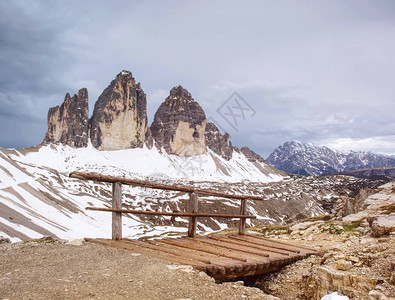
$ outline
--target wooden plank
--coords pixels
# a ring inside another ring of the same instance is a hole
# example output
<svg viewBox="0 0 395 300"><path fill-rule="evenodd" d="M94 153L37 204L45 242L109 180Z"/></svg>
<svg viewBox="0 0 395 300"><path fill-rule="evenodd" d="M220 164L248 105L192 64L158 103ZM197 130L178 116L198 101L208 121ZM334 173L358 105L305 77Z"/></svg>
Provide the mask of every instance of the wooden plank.
<svg viewBox="0 0 395 300"><path fill-rule="evenodd" d="M240 218L239 225L239 235L244 235L245 233L246 223L246 219L244 218ZM247 204L246 199L242 199L241 201L240 210L240 215L246 215Z"/></svg>
<svg viewBox="0 0 395 300"><path fill-rule="evenodd" d="M212 265L208 265L206 268L208 273L210 273L214 275L216 275L218 273L218 269L217 267Z"/></svg>
<svg viewBox="0 0 395 300"><path fill-rule="evenodd" d="M212 258L208 258L207 255L205 256L195 251L194 252L190 251L185 251L185 249L179 249L172 247L165 247L168 245L158 245L156 241L142 241L126 239L123 239L122 242L130 243L143 248L147 248L153 250L157 253L160 253L166 257L166 255L173 255L183 260L189 259L195 263L203 263L209 273L213 275L218 274L222 275L226 274L226 267L230 267L226 263L220 262ZM190 262L189 265L193 265Z"/></svg>
<svg viewBox="0 0 395 300"><path fill-rule="evenodd" d="M180 249L161 247L162 246L156 244L156 241L145 241L145 242L134 240L127 239L123 239L123 241L132 244L142 247L144 247L152 250L164 252L170 254L177 256L186 258L201 262L205 264L211 264L210 260L203 256L198 254L192 254L189 252L184 251L184 252Z"/></svg>
<svg viewBox="0 0 395 300"><path fill-rule="evenodd" d="M137 252L169 261L193 266L195 269L202 270L217 280L226 280L238 278L242 276L250 276L267 273L278 270L285 265L291 263L309 255L305 253L297 253L293 252L288 256L274 252L269 255L271 257L263 256L262 251L265 254L270 251L259 249L268 247L247 242L248 236L243 236L235 235L236 239L228 238L204 237L192 239L193 238L186 238L155 240L146 241L125 239L118 241L100 239L86 240L100 243L106 245ZM238 249L233 250L225 247L233 247ZM247 261L238 261L234 256L238 258ZM254 253L248 253L247 251L256 252ZM244 238L246 241L239 240ZM240 250L244 247L244 251Z"/></svg>
<svg viewBox="0 0 395 300"><path fill-rule="evenodd" d="M203 252L208 253L219 256L228 258L234 260L245 262L248 261L244 258L236 255L228 254L231 252L226 250L210 247L205 247L199 244L196 240L190 239L189 240L183 239L176 240L174 239L162 239L161 242L181 247Z"/></svg>
<svg viewBox="0 0 395 300"><path fill-rule="evenodd" d="M118 240L122 239L122 214L119 212L112 212L112 239L114 240ZM119 182L114 182L112 185L112 209L116 210L122 208L122 184Z"/></svg>
<svg viewBox="0 0 395 300"><path fill-rule="evenodd" d="M273 242L257 239L255 239L254 236L248 235L245 236L239 237L246 241L251 243L260 245L265 246L271 247L277 249L283 250L295 253L300 253L300 250L299 250L295 248L290 245L284 245L272 243Z"/></svg>
<svg viewBox="0 0 395 300"><path fill-rule="evenodd" d="M180 246L167 243L164 243L163 240L155 240L153 241L148 241L148 242L162 248L158 251L161 251L161 249L169 249L174 250L178 252L180 256L189 255L196 256L196 255L201 257L208 261L208 263L216 266L225 268L228 273L236 267L244 268L245 267L241 262L230 259L229 258L221 257L208 253L203 253L197 250L190 249L181 247Z"/></svg>
<svg viewBox="0 0 395 300"><path fill-rule="evenodd" d="M124 239L120 241L114 241L106 239L93 239L85 238L85 240L89 242L96 243L108 246L122 249L137 252L141 254L149 256L179 264L186 265L190 265L196 269L202 271L206 271L206 264L202 263L192 260L185 259L179 256L174 256L167 253L149 250L148 251L146 247L142 247L128 243L125 243Z"/></svg>
<svg viewBox="0 0 395 300"><path fill-rule="evenodd" d="M185 213L165 212L143 211L139 210L119 209L106 208L90 207L86 207L85 210L102 211L114 212L125 213L137 214L152 215L164 216L193 217L203 217L226 218L245 218L256 219L256 216L250 215L227 214L223 214L203 213Z"/></svg>
<svg viewBox="0 0 395 300"><path fill-rule="evenodd" d="M289 251L281 249L277 249L270 246L266 246L256 242L244 240L246 239L242 236L235 235L233 236L228 236L229 239L234 239L239 241L244 242L250 246L251 247L256 246L263 247L271 249L270 251L275 252L280 254L289 255L293 253Z"/></svg>
<svg viewBox="0 0 395 300"><path fill-rule="evenodd" d="M275 251L275 249L271 249L266 247L262 247L254 245L249 245L248 243L244 243L239 241L226 238L211 237L207 237L207 238L215 241L224 243L228 245L239 246L245 248L247 252L252 252L256 251L263 252L265 256L263 259L259 259L263 262L261 263L271 263L274 261L278 261L282 263L287 259L287 256L284 256L284 254L280 254ZM259 254L257 254L261 256L263 255Z"/></svg>
<svg viewBox="0 0 395 300"><path fill-rule="evenodd" d="M225 274L227 275L221 276L218 280L224 281L222 280L233 280L242 277L250 276L254 276L262 274L264 274L276 271L280 269L280 267L273 266L268 264L267 263L264 267L256 270L242 270L239 272L229 273ZM217 278L214 275L214 278Z"/></svg>
<svg viewBox="0 0 395 300"><path fill-rule="evenodd" d="M246 247L254 248L267 251L273 253L268 257L272 258L273 254L278 254L287 256L290 254L287 252L276 249L270 248L271 247L260 246L252 244L250 244L244 241L238 241L237 239L225 238L212 237L210 236L209 238L222 241L239 245Z"/></svg>
<svg viewBox="0 0 395 300"><path fill-rule="evenodd" d="M229 272L231 268L235 266L235 261L225 258L218 258L217 256L208 254L206 253L202 253L196 250L182 248L169 244L163 243L163 240L157 240L145 241L145 242L133 240L128 240L129 242L140 243L142 247L147 246L157 250L157 251L161 251L174 254L174 255L178 255L181 257L186 257L190 259L195 259L203 262L209 265L213 265L219 268L218 272L222 273L222 270Z"/></svg>
<svg viewBox="0 0 395 300"><path fill-rule="evenodd" d="M268 251L264 251L256 249L252 249L224 242L206 238L200 238L196 241L203 243L214 245L227 249L229 249L245 253L257 255L261 257L269 257Z"/></svg>
<svg viewBox="0 0 395 300"><path fill-rule="evenodd" d="M192 193L190 193L189 200L189 213L197 214L198 210L198 195L194 192ZM195 216L191 216L190 218L189 216L188 231L188 237L194 238L196 234L197 222L197 217Z"/></svg>
<svg viewBox="0 0 395 300"><path fill-rule="evenodd" d="M178 243L174 243L169 239L161 239L154 242L166 244L167 246L171 246L181 248L182 253L190 251L201 253L209 259L210 263L219 266L224 267L226 271L226 274L231 273L238 270L241 271L257 269L262 266L262 262L250 259L245 262L235 261L234 257L229 257L219 256L215 254L211 251L204 251L208 249L201 249L203 248L195 249L196 245L187 248L185 243L183 243L182 239L177 239ZM187 240L192 240L191 238Z"/></svg>
<svg viewBox="0 0 395 300"><path fill-rule="evenodd" d="M259 236L248 235L259 239L260 239L268 241L279 244L284 245L291 245L291 244L275 240L270 239L265 237ZM311 251L315 253L318 251L315 249L303 246L297 245L292 244L293 247L295 247Z"/></svg>
<svg viewBox="0 0 395 300"><path fill-rule="evenodd" d="M259 201L263 201L265 199L261 196L245 195L237 195L227 194L219 192L202 189L197 189L193 187L182 186L176 185L169 185L146 181L134 179L130 179L119 177L104 175L94 173L76 172L69 173L69 177L74 178L85 180L90 180L102 182L106 182L110 183L119 182L123 184L135 186L141 186L156 189L179 191L189 193L195 192L199 195L210 196L214 196L223 198L234 199L247 199Z"/></svg>

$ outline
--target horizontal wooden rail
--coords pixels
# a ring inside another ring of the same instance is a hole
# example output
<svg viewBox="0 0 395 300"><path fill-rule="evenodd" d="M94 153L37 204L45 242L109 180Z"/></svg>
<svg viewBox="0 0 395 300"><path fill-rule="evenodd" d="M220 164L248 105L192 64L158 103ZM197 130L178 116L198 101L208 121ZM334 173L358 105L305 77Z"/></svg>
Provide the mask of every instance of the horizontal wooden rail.
<svg viewBox="0 0 395 300"><path fill-rule="evenodd" d="M255 200L262 201L264 197L249 195L234 195L202 189L197 189L193 187L172 185L158 183L135 179L131 179L94 173L76 172L70 173L69 177L85 180L90 180L98 182L103 182L112 183L112 208L87 207L86 210L103 211L112 212L112 240L118 240L122 239L122 213L126 213L148 215L180 217L189 217L188 230L188 237L195 237L197 226L197 217L218 218L236 218L240 219L239 224L239 235L245 235L246 219L256 219L256 216L251 215L247 215L247 200ZM189 205L188 212L161 212L149 211L122 209L122 184L136 186L189 193ZM198 212L198 195L211 196L232 199L241 200L240 214L226 214L204 213Z"/></svg>
<svg viewBox="0 0 395 300"><path fill-rule="evenodd" d="M214 196L231 199L244 200L251 200L262 201L265 199L261 196L245 195L234 195L213 191L202 189L197 189L192 187L182 186L169 185L135 179L130 179L119 177L98 174L96 173L91 173L77 172L78 171L70 173L69 177L74 178L85 180L90 180L102 182L113 183L120 182L118 183L134 186L139 186L157 189L176 191L191 193L195 192L199 195L210 196Z"/></svg>
<svg viewBox="0 0 395 300"><path fill-rule="evenodd" d="M204 213L187 213L169 212L165 212L143 211L138 210L120 209L104 208L92 207L86 207L87 210L102 211L121 213L141 214L146 215L170 216L187 217L209 217L226 218L230 218L255 219L256 217L257 216L250 215L226 214Z"/></svg>

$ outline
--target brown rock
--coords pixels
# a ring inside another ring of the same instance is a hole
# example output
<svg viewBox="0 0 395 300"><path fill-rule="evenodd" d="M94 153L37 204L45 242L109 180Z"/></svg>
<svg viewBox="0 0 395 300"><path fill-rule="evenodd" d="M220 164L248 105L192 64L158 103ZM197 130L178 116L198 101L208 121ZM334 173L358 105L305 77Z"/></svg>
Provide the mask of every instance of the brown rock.
<svg viewBox="0 0 395 300"><path fill-rule="evenodd" d="M376 290L372 290L368 293L369 297L369 300L384 300L388 299L384 294Z"/></svg>
<svg viewBox="0 0 395 300"><path fill-rule="evenodd" d="M245 155L250 162L257 162L266 163L266 161L258 154L251 150L247 147L242 147L240 150L241 153Z"/></svg>
<svg viewBox="0 0 395 300"><path fill-rule="evenodd" d="M368 221L372 231L371 235L374 237L380 237L386 235L388 235L395 231L395 215L381 215L377 216L370 217L366 220Z"/></svg>
<svg viewBox="0 0 395 300"><path fill-rule="evenodd" d="M354 214L359 212L363 210L364 208L364 203L367 198L377 192L377 190L369 189L362 189L357 195L355 198L352 198L346 197L344 203L344 207L343 207L341 212L341 216L346 216L350 214Z"/></svg>
<svg viewBox="0 0 395 300"><path fill-rule="evenodd" d="M336 268L339 270L347 271L348 270L352 267L352 263L350 261L340 260L336 262Z"/></svg>
<svg viewBox="0 0 395 300"><path fill-rule="evenodd" d="M227 133L226 132L223 136L217 127L214 123L209 122L206 124L205 137L207 147L213 151L220 156L226 159L226 160L230 160L232 158L233 150L232 144L229 138L229 134Z"/></svg>
<svg viewBox="0 0 395 300"><path fill-rule="evenodd" d="M149 149L152 149L154 143L151 130L149 129L151 128L147 128L147 130L145 138L145 143Z"/></svg>
<svg viewBox="0 0 395 300"><path fill-rule="evenodd" d="M159 148L164 148L167 153L182 156L191 156L200 155L206 153L206 143L205 139L206 119L205 113L198 103L194 100L189 92L180 85L171 89L170 94L160 106L155 114L151 129L152 135Z"/></svg>
<svg viewBox="0 0 395 300"><path fill-rule="evenodd" d="M116 150L132 148L143 147L146 138L147 130L146 96L139 83L136 84L131 72L122 70L103 92L95 104L94 110L91 119L91 130L90 135L93 146L100 150Z"/></svg>
<svg viewBox="0 0 395 300"><path fill-rule="evenodd" d="M48 114L48 124L47 122L48 129L44 139L44 143L60 143L78 148L87 146L88 142L88 117L89 113L88 104L88 92L86 88L83 88L79 90L77 95L74 95L71 99L70 94L66 93L64 101L61 106L58 106L50 108Z"/></svg>

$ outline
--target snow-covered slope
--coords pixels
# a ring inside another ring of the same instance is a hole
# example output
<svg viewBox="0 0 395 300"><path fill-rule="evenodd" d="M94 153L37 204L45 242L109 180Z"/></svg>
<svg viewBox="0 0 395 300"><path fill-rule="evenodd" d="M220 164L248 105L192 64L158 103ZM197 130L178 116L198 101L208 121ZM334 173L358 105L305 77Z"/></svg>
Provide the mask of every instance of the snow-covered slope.
<svg viewBox="0 0 395 300"><path fill-rule="evenodd" d="M248 201L247 213L258 216L256 220L247 220L248 225L267 223L284 223L294 220L322 214L329 210L341 195L352 193L356 186L364 186L366 181L343 176L337 176L320 178L312 177L286 177L265 163L263 159L256 161L252 157L246 158L241 151L235 152L232 159L228 161L209 151L207 155L187 158L164 154L155 149L150 150L146 148L107 152L97 150L91 147L79 149L58 145L49 145L32 148L11 150L0 148L0 238L8 238L13 241L26 240L47 235L55 236L64 239L71 239L87 237L111 237L111 213L85 210L86 206L111 207L111 185L69 178L69 173L76 170L94 172L131 178L143 178L162 183L185 185L232 194L260 195L265 201ZM131 187L123 185L123 208L156 211L186 211L189 205L188 194L177 192L157 190L140 187ZM175 235L186 234L188 218L179 218L133 215L123 216L123 236L132 238ZM199 211L214 213L239 213L240 200L221 199L214 197L199 197ZM205 233L238 226L238 219L226 219L198 218L198 233Z"/></svg>
<svg viewBox="0 0 395 300"><path fill-rule="evenodd" d="M309 143L303 143L296 141L287 142L275 149L271 155L267 158L267 162L271 164L275 167L285 172L303 175L321 175L336 174L347 171L366 168L387 167L395 167L395 158L390 156L383 155L366 152L354 152L356 151L344 152L336 151L324 146L319 146Z"/></svg>
<svg viewBox="0 0 395 300"><path fill-rule="evenodd" d="M7 150L0 147L0 235L15 241L38 237L45 235L54 235L60 238L69 239L91 236L98 237L109 237L111 233L111 213L86 211L84 207L91 206L101 207L109 205L111 186L69 178L69 173L78 170L134 178L147 178L158 181L180 181L186 184L193 182L204 188L207 181L224 182L240 182L244 181L271 182L284 179L280 172L262 162L250 162L242 153L235 153L231 160L227 161L210 151L207 155L185 158L161 153L155 148L150 150L146 148L115 151L99 151L92 147L77 149L61 145L49 145L32 148ZM182 208L187 197L176 193L124 186L124 203L135 208L151 210L155 209L178 210ZM162 226L155 221L142 217L130 216L123 218L124 236L136 237L157 235L162 233L183 232L187 229L176 226ZM218 222L210 227L219 229L227 226ZM162 208L159 202L161 198L169 199ZM202 223L200 229L212 230ZM229 205L236 206L236 202L229 201Z"/></svg>
<svg viewBox="0 0 395 300"><path fill-rule="evenodd" d="M135 177L148 177L162 179L186 179L196 181L216 181L237 182L245 180L264 182L278 181L283 178L282 172L263 162L251 162L241 153L235 151L233 158L229 162L208 149L208 154L190 157L180 157L176 155L169 155L163 151L162 153L155 148L149 149L145 147L132 149L112 151L99 151L90 145L86 148L73 148L62 145L49 145L40 147L35 151L28 151L25 155L16 149L10 157L17 162L55 169L60 172L71 172L77 170L95 172L111 175L126 175Z"/></svg>

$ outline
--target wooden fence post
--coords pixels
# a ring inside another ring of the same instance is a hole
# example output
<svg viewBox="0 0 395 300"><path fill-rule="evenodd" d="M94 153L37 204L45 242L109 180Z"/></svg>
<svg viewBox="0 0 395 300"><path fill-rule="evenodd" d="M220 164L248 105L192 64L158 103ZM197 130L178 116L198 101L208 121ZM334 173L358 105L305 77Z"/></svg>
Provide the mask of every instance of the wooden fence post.
<svg viewBox="0 0 395 300"><path fill-rule="evenodd" d="M189 205L189 212L192 213L197 213L198 211L198 194L194 192L192 192L191 194L190 192ZM194 238L196 234L197 222L197 217L189 217L188 233L188 237Z"/></svg>
<svg viewBox="0 0 395 300"><path fill-rule="evenodd" d="M112 214L112 239L115 240L121 240L122 238L122 213L114 212ZM115 209L121 209L122 207L122 185L120 182L116 182L112 184L112 208Z"/></svg>
<svg viewBox="0 0 395 300"><path fill-rule="evenodd" d="M246 222L246 218L240 218L239 225L239 235L243 235L245 234ZM247 201L246 199L242 199L241 202L240 211L240 215L246 215L247 209Z"/></svg>

